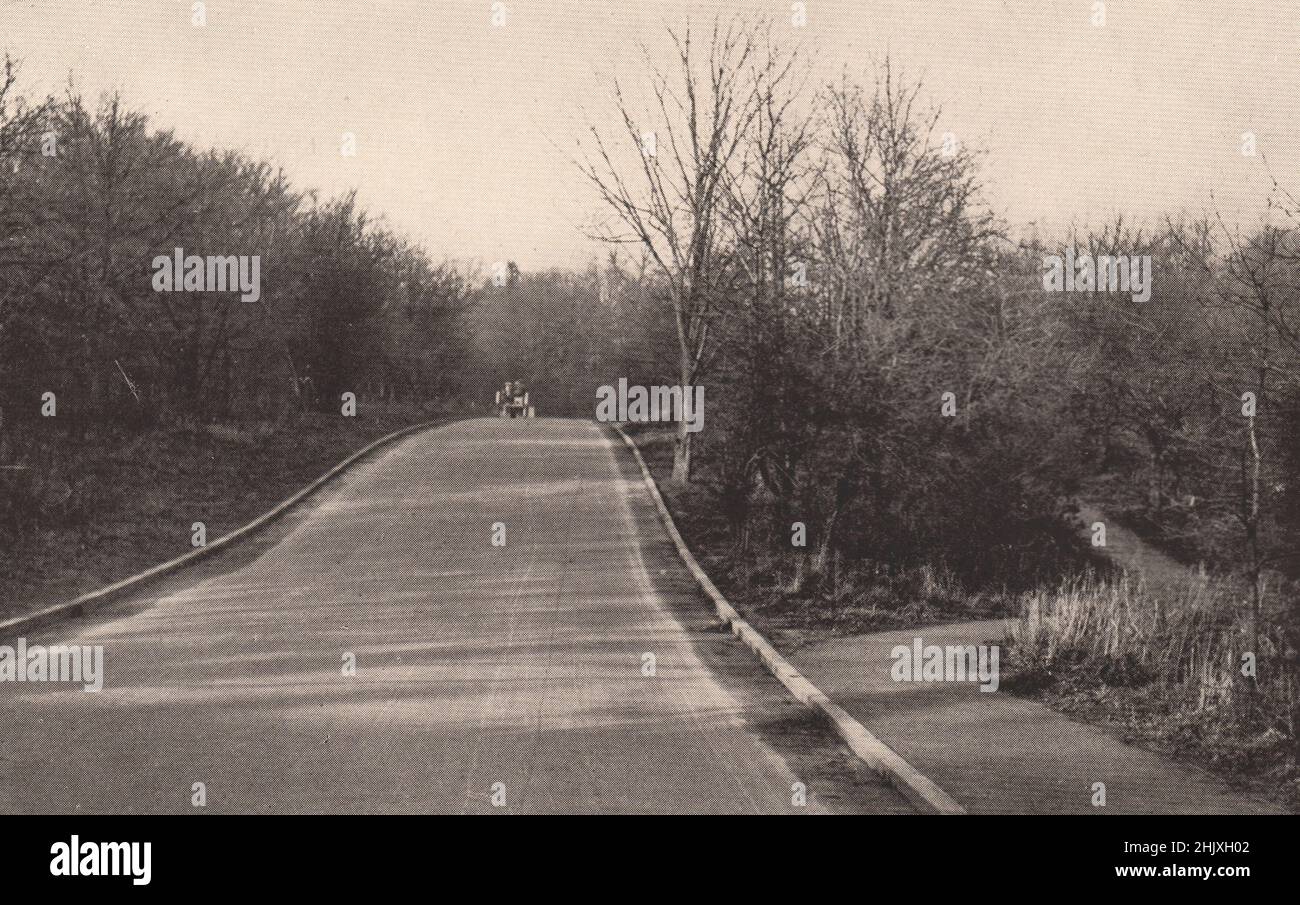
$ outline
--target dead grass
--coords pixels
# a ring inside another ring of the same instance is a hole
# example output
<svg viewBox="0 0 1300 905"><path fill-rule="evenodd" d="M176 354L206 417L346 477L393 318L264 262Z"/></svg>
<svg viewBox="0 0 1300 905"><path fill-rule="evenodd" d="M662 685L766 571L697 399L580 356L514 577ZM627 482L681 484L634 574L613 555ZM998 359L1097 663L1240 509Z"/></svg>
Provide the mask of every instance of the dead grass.
<svg viewBox="0 0 1300 905"><path fill-rule="evenodd" d="M1108 583L1088 575L1055 589L1026 595L1004 659L1003 690L1039 697L1059 709L1119 729L1132 741L1208 767L1236 785L1255 789L1295 809L1300 808L1300 774L1297 770L1296 718L1298 714L1296 656L1277 605L1261 627L1258 650L1252 651L1246 609L1239 584L1191 572L1178 591L1163 583L1156 590L1130 577ZM1249 654L1253 654L1254 677L1244 673Z"/></svg>

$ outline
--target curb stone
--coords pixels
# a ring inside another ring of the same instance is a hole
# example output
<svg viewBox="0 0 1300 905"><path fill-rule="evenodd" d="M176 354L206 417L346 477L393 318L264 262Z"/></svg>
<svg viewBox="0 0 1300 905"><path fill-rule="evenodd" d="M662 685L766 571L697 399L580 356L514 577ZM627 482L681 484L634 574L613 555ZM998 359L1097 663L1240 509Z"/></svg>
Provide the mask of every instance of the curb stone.
<svg viewBox="0 0 1300 905"><path fill-rule="evenodd" d="M801 702L823 713L849 748L875 772L885 778L910 802L924 812L955 815L968 813L962 806L874 735L803 676L757 630L741 617L720 592L700 566L682 538L638 447L619 425L611 425L634 455L662 522L670 535L679 555L714 605L721 619L758 657L773 675Z"/></svg>

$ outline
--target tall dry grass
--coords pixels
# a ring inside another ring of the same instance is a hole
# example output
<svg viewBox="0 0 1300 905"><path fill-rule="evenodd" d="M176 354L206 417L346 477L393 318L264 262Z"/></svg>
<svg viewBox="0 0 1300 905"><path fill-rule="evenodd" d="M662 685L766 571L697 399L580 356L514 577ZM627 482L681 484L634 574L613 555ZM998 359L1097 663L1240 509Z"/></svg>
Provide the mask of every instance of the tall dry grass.
<svg viewBox="0 0 1300 905"><path fill-rule="evenodd" d="M1089 575L1025 596L1008 640L1014 672L1012 687L1052 690L1108 712L1109 716L1153 740L1182 748L1197 748L1213 762L1296 782L1297 659L1288 637L1284 608L1272 603L1260 628L1258 649L1252 652L1248 602L1241 584L1192 572L1179 587L1153 588L1127 575L1111 582ZM1254 675L1244 668L1253 652Z"/></svg>

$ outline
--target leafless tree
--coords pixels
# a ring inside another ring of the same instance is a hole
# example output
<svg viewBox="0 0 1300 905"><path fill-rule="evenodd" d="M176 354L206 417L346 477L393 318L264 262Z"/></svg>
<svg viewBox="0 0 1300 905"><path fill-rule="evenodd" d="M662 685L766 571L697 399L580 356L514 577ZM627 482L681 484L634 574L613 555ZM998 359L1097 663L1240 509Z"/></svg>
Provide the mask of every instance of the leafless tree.
<svg viewBox="0 0 1300 905"><path fill-rule="evenodd" d="M722 221L729 168L737 164L741 143L758 113L757 94L747 66L757 48L756 28L738 19L725 24L715 19L701 62L692 29L668 30L677 56L672 72L662 68L642 49L654 97L647 118L639 118L617 80L613 89L622 125L619 139L591 127L591 147L583 151L582 167L614 217L602 236L607 242L637 244L645 249L661 277L677 328L677 370L682 386L693 385L703 373L721 311L719 285L725 257ZM691 436L683 419L677 426L672 479L683 484L691 479ZM635 164L626 159L630 150L640 157Z"/></svg>

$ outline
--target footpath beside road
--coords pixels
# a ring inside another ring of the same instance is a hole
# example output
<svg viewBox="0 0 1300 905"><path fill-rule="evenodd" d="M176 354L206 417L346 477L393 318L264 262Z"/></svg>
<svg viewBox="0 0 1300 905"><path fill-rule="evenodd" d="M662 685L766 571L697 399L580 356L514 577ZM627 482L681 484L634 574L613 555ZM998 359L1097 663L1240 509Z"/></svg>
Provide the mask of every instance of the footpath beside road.
<svg viewBox="0 0 1300 905"><path fill-rule="evenodd" d="M1001 692L982 692L976 682L895 682L891 677L891 652L896 645L911 646L918 636L928 645L1002 643L1007 623L999 619L833 638L786 654L804 676L971 813L1102 813L1237 814L1283 813L1280 808L1233 791L1210 773L1128 744L1099 728L1080 723L1044 705ZM1093 806L1093 784L1105 783L1106 806Z"/></svg>

